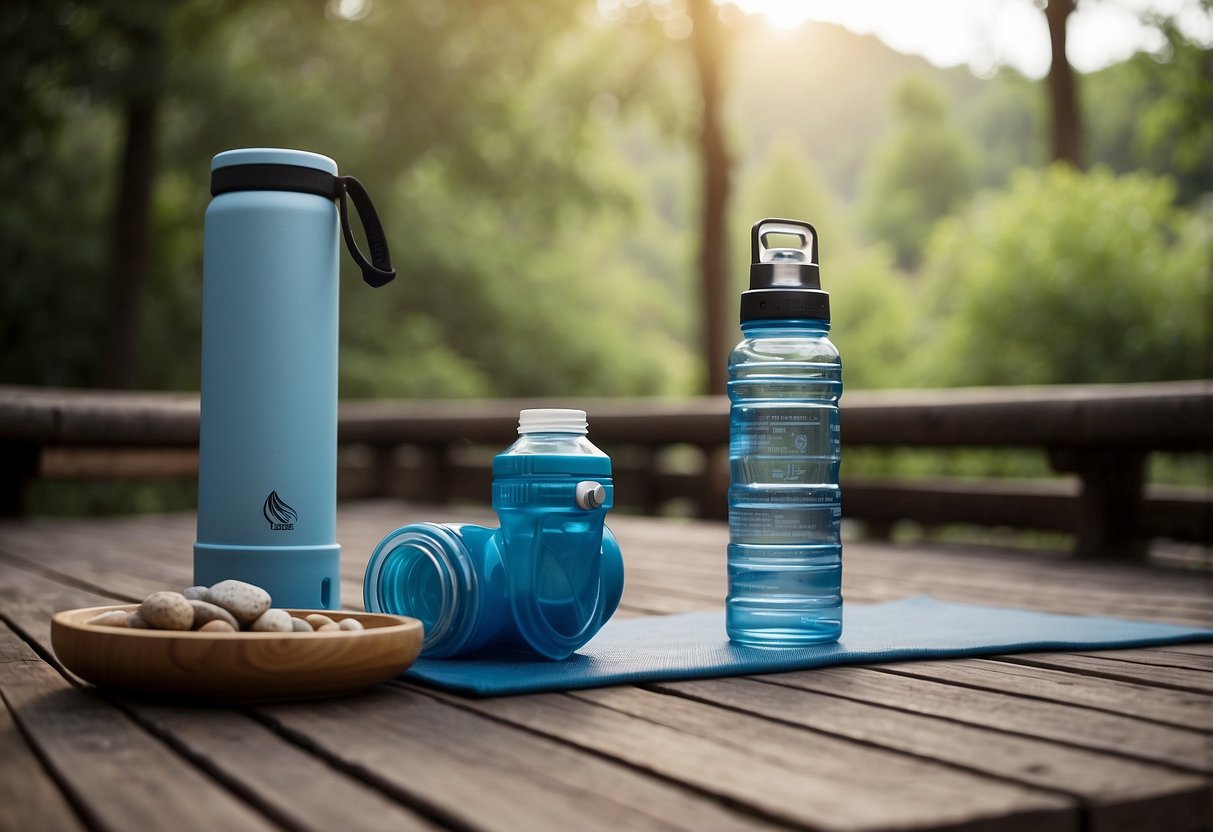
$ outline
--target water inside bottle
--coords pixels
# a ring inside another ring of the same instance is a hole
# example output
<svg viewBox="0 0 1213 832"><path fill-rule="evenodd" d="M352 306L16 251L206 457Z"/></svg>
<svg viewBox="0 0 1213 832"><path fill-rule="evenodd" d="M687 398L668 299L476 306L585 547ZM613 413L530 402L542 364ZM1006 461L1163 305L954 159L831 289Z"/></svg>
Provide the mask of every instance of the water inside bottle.
<svg viewBox="0 0 1213 832"><path fill-rule="evenodd" d="M775 375L769 366L736 367L729 391L732 400L730 439L731 486L729 494L730 544L728 548L729 592L726 603L727 630L731 640L747 645L785 647L833 641L840 635L842 615L838 414L836 402L841 390L838 365L801 361L783 361Z"/></svg>

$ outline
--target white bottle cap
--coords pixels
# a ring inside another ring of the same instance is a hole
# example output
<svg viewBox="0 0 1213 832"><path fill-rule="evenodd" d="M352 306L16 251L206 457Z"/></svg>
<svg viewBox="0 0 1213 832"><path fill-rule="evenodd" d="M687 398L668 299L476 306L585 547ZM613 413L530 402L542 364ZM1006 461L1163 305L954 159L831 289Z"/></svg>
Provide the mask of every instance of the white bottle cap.
<svg viewBox="0 0 1213 832"><path fill-rule="evenodd" d="M586 414L584 410L546 408L548 409L525 409L519 412L518 434L522 434L546 432L584 434L588 433L588 424Z"/></svg>

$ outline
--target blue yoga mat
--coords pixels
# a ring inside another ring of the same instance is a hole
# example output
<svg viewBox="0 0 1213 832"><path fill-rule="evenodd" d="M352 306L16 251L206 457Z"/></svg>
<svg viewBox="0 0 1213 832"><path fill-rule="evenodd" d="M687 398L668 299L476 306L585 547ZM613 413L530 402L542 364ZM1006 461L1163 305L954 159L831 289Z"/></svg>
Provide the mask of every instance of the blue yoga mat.
<svg viewBox="0 0 1213 832"><path fill-rule="evenodd" d="M916 659L951 658L1042 650L1111 649L1213 640L1213 630L1099 617L1075 616L942 602L928 596L874 604L845 604L843 637L836 643L803 648L772 649L737 646L727 640L722 611L614 620L577 653L565 661L553 662L512 654L459 659L420 659L404 675L408 679L463 693L486 696L588 688L627 683L680 680L798 670L826 666Z"/></svg>

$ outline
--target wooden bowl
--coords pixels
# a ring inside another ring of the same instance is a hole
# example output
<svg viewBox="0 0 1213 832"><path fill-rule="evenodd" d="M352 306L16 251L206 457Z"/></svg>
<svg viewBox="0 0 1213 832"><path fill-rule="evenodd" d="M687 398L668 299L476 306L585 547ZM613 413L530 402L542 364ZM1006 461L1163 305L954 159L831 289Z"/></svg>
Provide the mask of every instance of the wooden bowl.
<svg viewBox="0 0 1213 832"><path fill-rule="evenodd" d="M349 617L359 620L366 629L302 633L221 633L118 628L84 623L95 615L112 610L134 611L139 605L117 605L64 611L53 615L51 630L53 651L69 670L95 685L132 692L228 702L249 702L317 698L357 692L398 676L414 662L422 647L423 627L419 620L401 616L320 610L288 610L301 617L316 611L338 621Z"/></svg>

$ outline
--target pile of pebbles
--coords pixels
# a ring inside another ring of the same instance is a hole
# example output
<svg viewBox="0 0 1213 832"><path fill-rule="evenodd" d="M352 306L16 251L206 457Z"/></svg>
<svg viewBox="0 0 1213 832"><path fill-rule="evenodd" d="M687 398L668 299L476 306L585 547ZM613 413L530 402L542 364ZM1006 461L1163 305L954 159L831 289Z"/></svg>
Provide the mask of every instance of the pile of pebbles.
<svg viewBox="0 0 1213 832"><path fill-rule="evenodd" d="M212 632L232 632L245 631L286 633L365 629L356 618L344 618L338 622L320 613L312 613L303 618L295 617L283 609L273 608L270 594L263 588L238 580L224 580L210 587L194 586L181 592L161 591L149 595L135 612L116 610L101 613L88 620L88 624L139 629Z"/></svg>

